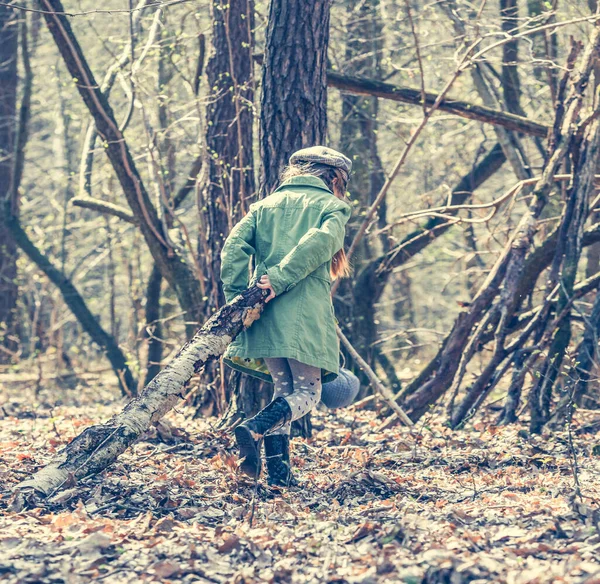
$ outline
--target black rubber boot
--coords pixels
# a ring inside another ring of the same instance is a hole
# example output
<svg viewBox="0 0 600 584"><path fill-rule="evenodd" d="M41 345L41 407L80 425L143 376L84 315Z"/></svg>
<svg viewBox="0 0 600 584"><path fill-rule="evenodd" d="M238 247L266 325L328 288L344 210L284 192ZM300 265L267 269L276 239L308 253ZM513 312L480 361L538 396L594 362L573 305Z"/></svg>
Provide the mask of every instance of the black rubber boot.
<svg viewBox="0 0 600 584"><path fill-rule="evenodd" d="M289 453L289 445L290 439L288 434L271 434L264 437L265 454L268 474L268 484L273 486L288 487L293 483Z"/></svg>
<svg viewBox="0 0 600 584"><path fill-rule="evenodd" d="M279 427L291 420L292 414L289 404L283 397L279 397L269 404L255 416L236 427L234 432L239 451L239 456L241 461L240 468L241 472L253 478L258 478L261 468L260 449L262 441L266 433Z"/></svg>

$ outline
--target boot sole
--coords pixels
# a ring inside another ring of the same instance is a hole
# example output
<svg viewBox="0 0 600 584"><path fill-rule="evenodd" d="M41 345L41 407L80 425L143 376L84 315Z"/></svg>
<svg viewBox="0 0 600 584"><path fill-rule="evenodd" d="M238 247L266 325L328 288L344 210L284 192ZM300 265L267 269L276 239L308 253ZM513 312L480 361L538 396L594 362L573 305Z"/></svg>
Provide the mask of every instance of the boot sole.
<svg viewBox="0 0 600 584"><path fill-rule="evenodd" d="M239 450L240 466L239 468L240 472L252 478L258 478L261 470L260 447L260 442L257 443L252 436L250 430L241 425L235 428L234 433Z"/></svg>

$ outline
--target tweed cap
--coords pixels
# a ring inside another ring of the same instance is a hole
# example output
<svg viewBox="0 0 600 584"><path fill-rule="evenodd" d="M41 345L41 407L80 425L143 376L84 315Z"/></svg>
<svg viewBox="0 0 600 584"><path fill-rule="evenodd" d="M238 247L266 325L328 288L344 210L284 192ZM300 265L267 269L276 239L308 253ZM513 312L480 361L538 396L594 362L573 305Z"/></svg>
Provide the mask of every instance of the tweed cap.
<svg viewBox="0 0 600 584"><path fill-rule="evenodd" d="M344 155L330 148L322 146L314 146L299 150L292 154L289 160L290 164L294 164L304 162L311 162L329 165L339 169L350 175L352 165L352 161Z"/></svg>

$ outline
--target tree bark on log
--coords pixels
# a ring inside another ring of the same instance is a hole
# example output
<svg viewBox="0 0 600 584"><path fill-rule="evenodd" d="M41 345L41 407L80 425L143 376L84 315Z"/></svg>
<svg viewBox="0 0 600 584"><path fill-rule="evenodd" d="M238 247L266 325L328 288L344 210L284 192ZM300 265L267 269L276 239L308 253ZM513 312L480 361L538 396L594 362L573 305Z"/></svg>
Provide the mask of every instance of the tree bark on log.
<svg viewBox="0 0 600 584"><path fill-rule="evenodd" d="M236 336L261 316L266 292L255 286L242 293L212 316L200 330L182 348L177 355L150 383L139 396L130 401L121 412L112 417L108 422L89 427L73 440L47 465L27 480L17 485L17 490L32 489L48 497L69 483L102 471L111 464L148 429L183 399L186 385L194 374L198 372L207 362L220 356Z"/></svg>

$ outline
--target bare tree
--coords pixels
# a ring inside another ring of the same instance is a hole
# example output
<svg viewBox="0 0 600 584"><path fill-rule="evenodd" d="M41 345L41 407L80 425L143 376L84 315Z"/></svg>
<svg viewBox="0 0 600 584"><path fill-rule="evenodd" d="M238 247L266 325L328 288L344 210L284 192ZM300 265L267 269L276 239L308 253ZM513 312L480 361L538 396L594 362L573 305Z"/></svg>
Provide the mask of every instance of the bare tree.
<svg viewBox="0 0 600 584"><path fill-rule="evenodd" d="M207 81L210 91L207 112L206 139L206 180L202 190L202 205L206 210L206 230L201 236L200 252L205 254L205 261L208 269L206 294L209 298L208 307L213 309L224 304L224 298L220 285L220 254L225 238L232 227L245 213L254 196L253 154L252 150L254 109L253 48L254 6L252 0L213 0L211 4L213 25L213 51L207 65Z"/></svg>
<svg viewBox="0 0 600 584"><path fill-rule="evenodd" d="M0 363L10 361L11 354L17 349L14 339L15 313L18 294L17 273L17 247L5 223L6 217L18 212L15 194L13 187L14 155L16 147L16 127L18 32L18 21L15 9L3 4L0 8Z"/></svg>
<svg viewBox="0 0 600 584"><path fill-rule="evenodd" d="M600 29L596 28L583 54L578 72L573 74L573 63L579 51L576 45L571 52L559 95L553 134L549 144L547 160L536 184L528 210L471 304L457 319L429 374L429 379L406 401L414 419L420 416L449 388L452 394L449 407L451 423L454 427L461 425L482 402L510 366L512 357L532 338L530 353L537 359L540 347L548 343L554 330L563 325L564 314L559 314L554 322L549 318L551 303L557 284L566 285L565 292L569 298L573 288L572 263L581 251L586 204L591 188L589 165L597 146L597 124L589 119L580 120L584 91L588 83L594 56L600 44ZM582 164L578 173L575 168L569 197L565 201L560 230L573 228L576 239L568 244L558 235L554 258L554 266L546 291L545 301L532 321L516 338L509 340L510 322L523 299L519 286L539 218L554 184L554 176L566 157L573 157L577 165ZM467 389L460 404L455 405L459 389L467 371L467 366L480 345L483 336L491 332L494 343L492 354L484 369ZM548 389L537 389L531 393L532 413L547 406L540 402ZM560 363L560 348L556 347L545 362L545 368L558 357ZM532 429L539 430L541 416L534 415ZM521 372L533 363L530 359L525 361ZM565 310L570 300L562 303Z"/></svg>

